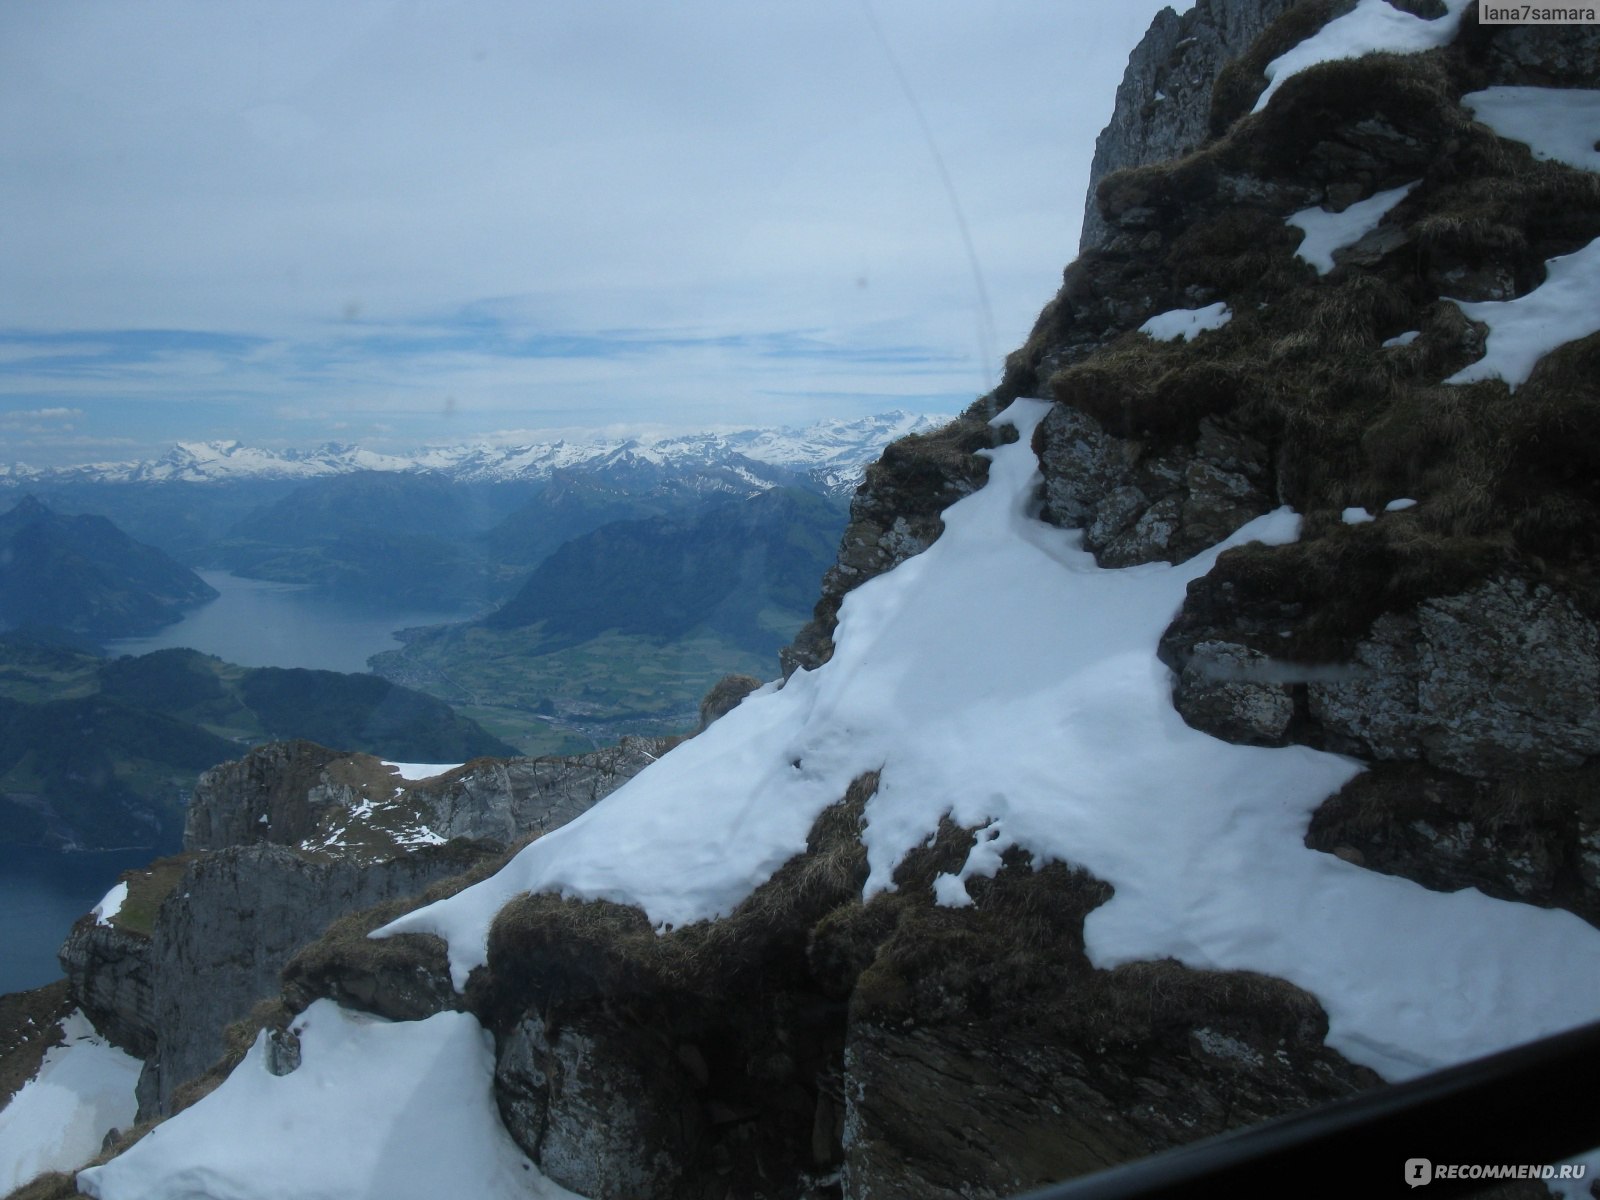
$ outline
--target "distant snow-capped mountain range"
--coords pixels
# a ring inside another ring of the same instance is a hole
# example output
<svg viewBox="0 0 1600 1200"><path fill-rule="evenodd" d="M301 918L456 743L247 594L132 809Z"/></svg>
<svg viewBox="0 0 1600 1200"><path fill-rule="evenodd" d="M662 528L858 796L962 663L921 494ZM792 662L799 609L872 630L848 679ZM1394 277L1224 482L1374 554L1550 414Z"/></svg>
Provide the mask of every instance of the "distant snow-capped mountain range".
<svg viewBox="0 0 1600 1200"><path fill-rule="evenodd" d="M838 492L851 489L886 444L905 435L935 429L952 418L896 411L852 420L823 420L808 426L756 428L736 431L562 440L518 445L473 444L426 448L411 454L386 454L347 444L329 443L312 450L267 450L233 441L181 442L161 458L137 462L97 463L43 470L20 464L0 467L0 486L39 483L224 482L252 479L308 479L364 471L433 473L458 481L487 483L541 480L564 468L581 468L587 472L661 469L669 471L728 470L771 484L773 471L806 475L825 491Z"/></svg>

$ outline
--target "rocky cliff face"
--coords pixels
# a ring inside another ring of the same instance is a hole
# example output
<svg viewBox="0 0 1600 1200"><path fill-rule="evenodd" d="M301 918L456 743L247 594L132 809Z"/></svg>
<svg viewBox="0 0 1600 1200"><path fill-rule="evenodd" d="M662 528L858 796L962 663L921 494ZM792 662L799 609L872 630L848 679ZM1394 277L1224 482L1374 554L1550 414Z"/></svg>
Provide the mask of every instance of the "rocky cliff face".
<svg viewBox="0 0 1600 1200"><path fill-rule="evenodd" d="M59 961L78 1003L104 1036L129 1053L142 1058L154 1054L157 1042L155 1008L149 935L112 924L100 924L86 917L78 922L59 951Z"/></svg>
<svg viewBox="0 0 1600 1200"><path fill-rule="evenodd" d="M226 1028L281 991L280 974L293 957L344 915L421 893L431 885L501 857L509 845L570 821L665 750L663 742L629 738L621 747L569 759L480 760L431 779L409 782L371 756L341 753L307 742L271 743L203 775L188 814L185 856L129 875L135 901L109 924L80 920L61 951L61 960L78 1001L113 1042L147 1061L139 1091L141 1119L170 1113L175 1092L224 1055Z"/></svg>
<svg viewBox="0 0 1600 1200"><path fill-rule="evenodd" d="M381 862L396 852L458 838L488 838L507 843L555 828L587 809L666 750L672 739L630 738L613 747L578 756L519 759L480 759L424 780L409 781L371 755L336 751L305 741L270 743L200 776L187 816L184 846L193 852L264 843L294 847L306 853L362 862Z"/></svg>
<svg viewBox="0 0 1600 1200"><path fill-rule="evenodd" d="M1200 0L1181 16L1166 8L1160 12L1130 57L1110 122L1097 138L1080 240L1081 253L1099 248L1111 235L1094 196L1101 179L1117 170L1178 158L1199 147L1211 134L1211 104L1214 87L1224 67L1247 51L1261 31L1292 7L1297 0L1258 0L1249 4L1223 0Z"/></svg>
<svg viewBox="0 0 1600 1200"><path fill-rule="evenodd" d="M169 1113L176 1089L202 1073L225 1053L224 1032L230 1024L246 1017L258 1002L278 995L281 971L293 955L344 914L402 896L410 896L503 850L499 843L456 843L420 849L385 862L313 861L285 847L266 845L235 847L196 857L180 880L170 902L163 904L141 961L148 984L151 1041L139 1087L141 1118ZM91 988L97 978L118 973L110 962L100 962L79 976Z"/></svg>

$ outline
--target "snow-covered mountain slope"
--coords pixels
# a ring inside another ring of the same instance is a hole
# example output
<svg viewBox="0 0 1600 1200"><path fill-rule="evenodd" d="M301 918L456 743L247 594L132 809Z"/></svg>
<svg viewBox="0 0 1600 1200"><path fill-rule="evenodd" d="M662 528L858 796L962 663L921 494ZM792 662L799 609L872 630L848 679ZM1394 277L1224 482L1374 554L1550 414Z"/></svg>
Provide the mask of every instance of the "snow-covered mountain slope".
<svg viewBox="0 0 1600 1200"><path fill-rule="evenodd" d="M286 1071L264 1034L239 1066L205 1103L164 1124L126 1155L79 1175L81 1191L95 1197L188 1195L360 1198L468 1196L485 1200L583 1200L541 1177L497 1121L491 1086L493 1041L469 1014L442 1013L421 1022L392 1023L343 1011L329 1001L318 1001L296 1021L297 1063Z"/></svg>
<svg viewBox="0 0 1600 1200"><path fill-rule="evenodd" d="M108 1043L81 1012L73 1011L60 1024L62 1042L48 1051L35 1077L28 1081L0 1112L0 1185L8 1192L46 1171L71 1171L95 1156L109 1130L132 1126L136 1107L134 1091L141 1065L139 1060Z"/></svg>
<svg viewBox="0 0 1600 1200"><path fill-rule="evenodd" d="M835 493L855 486L862 469L890 441L939 426L946 418L897 411L853 420L824 420L808 426L620 438L599 438L516 445L481 444L428 448L406 455L377 453L352 445L330 443L309 451L274 451L246 446L236 441L180 443L159 459L144 462L100 463L50 470L0 466L0 484L108 482L217 482L259 479L309 479L361 471L429 472L462 482L539 481L564 468L602 474L652 468L676 473L730 470L760 488L776 482L761 467L810 476L825 490Z"/></svg>
<svg viewBox="0 0 1600 1200"><path fill-rule="evenodd" d="M987 486L945 512L946 534L925 552L846 597L829 663L742 704L710 730L653 765L583 817L532 844L499 874L450 899L407 915L379 933L431 932L447 939L456 987L488 960L488 928L504 904L528 891L639 906L661 930L726 916L805 846L815 819L862 773L879 772L878 791L866 805L867 896L892 886L893 869L936 834L942 817L981 832L963 867L936 881L939 904L969 906L968 879L995 874L1010 849L1083 866L1115 889L1084 929L1090 957L1098 966L1169 957L1199 969L1260 971L1305 986L1329 1011L1329 1045L1393 1079L1478 1056L1600 1016L1600 932L1571 914L1492 900L1472 891L1446 895L1306 849L1302 832L1312 809L1361 769L1356 761L1299 747L1234 746L1188 727L1174 710L1156 644L1187 589L1232 544L1293 541L1299 520L1286 510L1265 516L1183 565L1101 570L1076 535L1040 524L1033 515L1041 479L1030 443L1048 404L1020 399L1000 418L1020 439L994 451ZM977 631L969 640L942 636L957 627Z"/></svg>
<svg viewBox="0 0 1600 1200"><path fill-rule="evenodd" d="M583 817L535 842L494 877L379 930L377 937L423 932L447 937L456 985L486 960L489 925L508 902L530 889L641 907L659 930L726 917L785 862L805 851L814 820L863 772L880 780L863 813L869 894L891 888L893 867L935 835L944 816L979 833L964 862L934 880L938 906L970 910L974 891L1016 850L1086 866L1114 890L1085 926L1088 953L1101 967L1165 956L1208 971L1259 971L1301 983L1328 1009L1330 1043L1396 1079L1594 1017L1600 992L1600 932L1568 913L1493 900L1471 890L1446 895L1306 849L1301 830L1315 804L1361 770L1357 761L1306 749L1233 746L1190 729L1173 713L1155 642L1186 588L1230 545L1292 543L1300 523L1291 512L1270 513L1184 565L1099 569L1076 534L1044 527L1035 517L1039 475L1029 441L1048 404L1019 400L996 423L1015 425L1020 439L993 452L988 485L947 512L947 533L931 549L851 593L842 610L831 662L750 698L709 730L653 764ZM118 1158L79 1177L83 1191L106 1200L189 1195L193 1185L242 1197L426 1195L446 1186L492 1196L569 1196L543 1170L584 1175L552 1151L537 1165L506 1138L487 1081L496 1068L488 1035L464 1012L393 1025L322 1000L292 1023L292 1051L275 1050L267 1034L215 1092ZM1214 1052L1250 1057L1252 1048L1214 1033ZM607 1102L591 1094L589 1117L604 1122ZM966 640L940 637L953 624L978 631ZM1044 608L1057 618L1046 624L1017 618Z"/></svg>

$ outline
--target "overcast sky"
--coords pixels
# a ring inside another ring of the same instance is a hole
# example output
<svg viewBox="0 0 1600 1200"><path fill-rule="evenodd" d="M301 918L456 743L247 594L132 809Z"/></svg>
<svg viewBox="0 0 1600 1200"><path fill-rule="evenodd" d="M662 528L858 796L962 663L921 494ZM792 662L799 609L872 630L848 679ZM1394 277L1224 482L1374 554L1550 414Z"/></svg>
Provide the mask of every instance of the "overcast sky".
<svg viewBox="0 0 1600 1200"><path fill-rule="evenodd" d="M1153 0L528 0L237 2L14 0L0 6L0 461L50 464L151 456L180 438L308 447L333 439L388 449L489 438L532 440L559 430L777 424L890 410L954 411L991 386L1075 251L1090 155L1130 51L1161 4Z"/></svg>

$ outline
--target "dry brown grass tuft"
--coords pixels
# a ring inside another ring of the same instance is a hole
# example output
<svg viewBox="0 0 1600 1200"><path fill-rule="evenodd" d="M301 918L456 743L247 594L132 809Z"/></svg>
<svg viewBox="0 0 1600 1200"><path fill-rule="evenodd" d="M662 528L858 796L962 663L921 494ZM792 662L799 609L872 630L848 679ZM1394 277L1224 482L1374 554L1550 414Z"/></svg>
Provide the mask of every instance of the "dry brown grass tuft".
<svg viewBox="0 0 1600 1200"><path fill-rule="evenodd" d="M1334 17L1354 7L1354 0L1308 0L1295 6L1264 30L1246 52L1225 66L1214 83L1208 124L1213 136L1221 136L1240 118L1246 115L1268 83L1264 71L1269 63L1313 34Z"/></svg>
<svg viewBox="0 0 1600 1200"><path fill-rule="evenodd" d="M1180 643L1190 629L1241 626L1239 636L1265 653L1291 661L1322 663L1347 660L1360 639L1382 613L1409 609L1428 597L1460 593L1488 576L1512 568L1511 552L1502 540L1433 534L1414 515L1395 513L1375 523L1349 526L1324 513L1317 523L1308 519L1302 541L1278 548L1252 544L1226 551L1209 574L1192 584L1183 610L1166 637ZM1243 626L1259 627L1256 635Z"/></svg>
<svg viewBox="0 0 1600 1200"><path fill-rule="evenodd" d="M4 1200L77 1200L80 1194L77 1188L74 1173L49 1172L38 1177L8 1194Z"/></svg>
<svg viewBox="0 0 1600 1200"><path fill-rule="evenodd" d="M147 936L151 934L162 904L177 886L194 855L181 854L155 860L148 867L124 872L120 879L128 883L130 892L113 920L114 924L124 929Z"/></svg>

